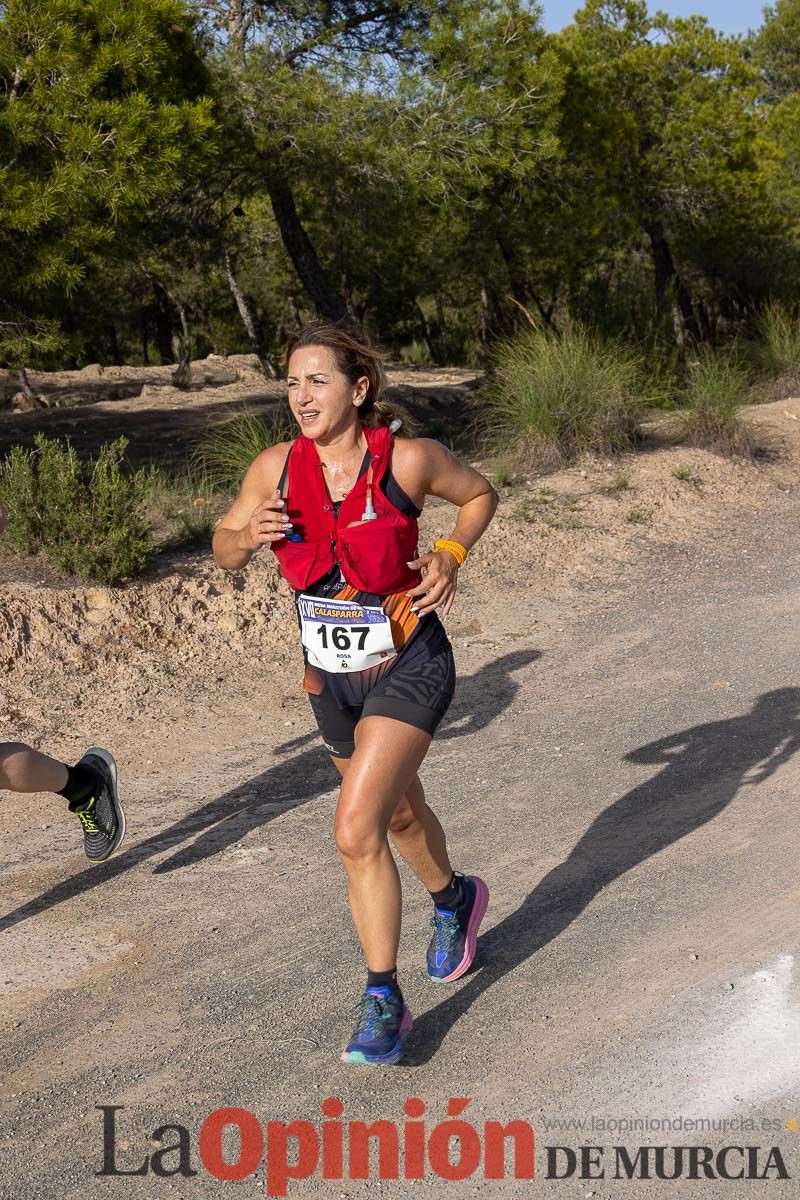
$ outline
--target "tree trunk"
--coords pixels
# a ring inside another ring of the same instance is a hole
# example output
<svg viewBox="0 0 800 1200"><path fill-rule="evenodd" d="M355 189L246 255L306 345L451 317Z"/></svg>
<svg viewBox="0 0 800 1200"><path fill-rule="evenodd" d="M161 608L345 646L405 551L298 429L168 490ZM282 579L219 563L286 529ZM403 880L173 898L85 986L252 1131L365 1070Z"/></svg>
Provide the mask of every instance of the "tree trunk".
<svg viewBox="0 0 800 1200"><path fill-rule="evenodd" d="M414 301L423 329L423 337L429 353L431 361L436 361L437 356L435 347L436 341L432 328L418 299Z"/></svg>
<svg viewBox="0 0 800 1200"><path fill-rule="evenodd" d="M166 291L162 284L153 279L155 331L154 329L154 338L162 365L175 362L172 351L172 340L173 326L170 301Z"/></svg>
<svg viewBox="0 0 800 1200"><path fill-rule="evenodd" d="M113 363L116 365L122 365L123 359L119 343L117 328L114 322L110 322L107 328Z"/></svg>
<svg viewBox="0 0 800 1200"><path fill-rule="evenodd" d="M195 321L195 326L206 339L211 347L211 352L219 356L224 356L224 350L213 332L212 325L207 309L198 300L188 303L188 308Z"/></svg>
<svg viewBox="0 0 800 1200"><path fill-rule="evenodd" d="M285 338L295 333L302 327L302 321L296 296L293 291L289 291L286 296L285 311L283 322L283 330Z"/></svg>
<svg viewBox="0 0 800 1200"><path fill-rule="evenodd" d="M358 325L359 319L353 303L352 295L345 269L340 274L341 286L341 292L348 318L354 325Z"/></svg>
<svg viewBox="0 0 800 1200"><path fill-rule="evenodd" d="M282 168L273 160L268 165L266 185L284 245L299 277L321 317L333 321L347 319L347 309L343 299L332 285L320 263L314 247L298 215L290 184Z"/></svg>
<svg viewBox="0 0 800 1200"><path fill-rule="evenodd" d="M615 264L613 260L601 269L600 276L601 285L603 290L605 303L610 304L610 287L615 268Z"/></svg>
<svg viewBox="0 0 800 1200"><path fill-rule="evenodd" d="M511 242L508 234L508 230L504 227L496 233L496 240L506 267L513 296L519 307L525 310L529 303L529 290L528 281L524 271L520 269L517 249Z"/></svg>
<svg viewBox="0 0 800 1200"><path fill-rule="evenodd" d="M557 332L556 328L551 319L555 300L546 308L539 295L535 292L525 271L520 268L517 249L510 240L507 230L504 228L496 233L496 240L506 267L513 296L517 309L527 316L529 324L535 325L529 313L530 302L533 300L545 325Z"/></svg>
<svg viewBox="0 0 800 1200"><path fill-rule="evenodd" d="M13 372L19 383L22 395L27 403L33 408L41 408L47 406L45 401L40 394L34 392L29 380L26 368L24 366L18 368Z"/></svg>
<svg viewBox="0 0 800 1200"><path fill-rule="evenodd" d="M236 53L237 58L241 58L243 54L248 22L246 10L246 0L228 0L227 9L227 18L226 22L229 48Z"/></svg>
<svg viewBox="0 0 800 1200"><path fill-rule="evenodd" d="M658 225L649 225L646 230L650 241L653 264L657 311L659 315L663 312L668 285L677 273L674 264L670 250L662 231Z"/></svg>
<svg viewBox="0 0 800 1200"><path fill-rule="evenodd" d="M555 323L552 319L558 297L559 280L554 283L552 294L548 306L545 308L543 303L536 292L532 292L532 296L536 305L539 310L543 320L555 333L558 333L558 329Z"/></svg>
<svg viewBox="0 0 800 1200"><path fill-rule="evenodd" d="M676 338L679 344L684 345L688 340L698 341L700 336L699 329L688 290L681 280L676 269L669 245L660 222L653 222L645 229L650 240L655 274L656 305L658 317L663 314L667 290L670 285L674 285L676 301L674 315Z"/></svg>
<svg viewBox="0 0 800 1200"><path fill-rule="evenodd" d="M701 300L696 304L703 340L712 344L716 339L716 331L715 322L704 302Z"/></svg>
<svg viewBox="0 0 800 1200"><path fill-rule="evenodd" d="M148 326L146 310L143 307L140 312L140 336L142 349L143 361L144 366L150 366L148 342Z"/></svg>
<svg viewBox="0 0 800 1200"><path fill-rule="evenodd" d="M491 332L491 322L489 292L488 285L486 279L482 276L480 290L480 313L478 325L476 333L479 342L484 345L489 341Z"/></svg>
<svg viewBox="0 0 800 1200"><path fill-rule="evenodd" d="M187 316L185 306L180 302L172 297L179 314L181 331L173 337L172 348L177 364L176 369L173 373L171 379L173 386L186 390L191 388L191 376L190 337Z"/></svg>
<svg viewBox="0 0 800 1200"><path fill-rule="evenodd" d="M223 257L224 266L230 289L254 351L265 374L268 378L273 379L277 377L275 369L269 359L258 332L248 301L238 282L235 275L229 249L225 247Z"/></svg>
<svg viewBox="0 0 800 1200"><path fill-rule="evenodd" d="M436 315L439 332L439 335L443 337L446 331L446 321L444 297L441 292L437 292L435 296Z"/></svg>

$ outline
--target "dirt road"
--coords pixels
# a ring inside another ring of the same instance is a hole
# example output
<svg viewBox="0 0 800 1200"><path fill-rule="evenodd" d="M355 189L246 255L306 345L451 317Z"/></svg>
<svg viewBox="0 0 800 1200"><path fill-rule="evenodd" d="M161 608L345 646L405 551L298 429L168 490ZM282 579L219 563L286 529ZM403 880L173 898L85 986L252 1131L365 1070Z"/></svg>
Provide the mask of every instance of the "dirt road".
<svg viewBox="0 0 800 1200"><path fill-rule="evenodd" d="M785 1126L800 1115L800 1012L796 798L800 771L800 688L796 663L800 575L795 511L785 496L753 523L719 535L710 549L675 548L632 570L599 606L588 585L559 604L518 591L501 617L454 636L462 681L451 714L426 763L423 781L449 833L456 863L488 879L491 903L474 972L445 992L423 976L429 902L408 877L400 968L416 1023L405 1063L387 1072L343 1068L337 1061L362 978L331 835L335 781L300 700L279 708L227 685L180 715L165 747L160 723L144 718L118 747L131 826L124 852L102 868L83 869L71 824L51 807L3 803L3 970L2 1195L21 1200L115 1195L204 1197L264 1195L263 1169L239 1183L214 1180L199 1161L197 1137L202 1119L222 1104L250 1109L262 1122L304 1119L319 1128L324 1098L343 1100L342 1122L383 1119L401 1124L407 1098L424 1099L428 1132L444 1119L448 1098L471 1097L465 1116L480 1131L485 1120L524 1120L536 1128L537 1181L441 1180L382 1184L382 1194L468 1195L714 1195L766 1187L771 1197L796 1196L796 1181L745 1182L614 1179L614 1146L658 1145L760 1146L760 1169L776 1145L790 1176L800 1171L800 1135ZM104 1120L96 1105L118 1105L116 1168L131 1171L179 1135L149 1138L158 1126L188 1127L194 1177L101 1177ZM598 1121L666 1118L773 1120L769 1132L613 1132ZM548 1180L546 1147L604 1146L606 1178ZM324 1180L318 1174L288 1186L292 1196L359 1195L372 1183ZM557 1129L557 1122L593 1118L595 1130ZM88 734L90 718L78 713L72 735Z"/></svg>
<svg viewBox="0 0 800 1200"><path fill-rule="evenodd" d="M492 894L475 970L448 990L430 984L424 970L430 902L406 872L400 971L415 1022L405 1062L387 1072L342 1067L337 1054L349 1034L363 975L331 834L336 782L301 694L289 602L263 564L227 578L201 555L165 566L143 584L115 590L50 584L34 564L0 595L1 738L23 737L71 761L98 739L117 754L130 825L124 851L102 867L86 868L73 820L49 799L0 799L0 963L0 1196L21 1200L74 1200L109 1196L197 1198L278 1194L251 1126L247 1178L222 1183L200 1158L199 1129L220 1105L246 1109L279 1140L283 1123L305 1121L305 1156L322 1137L322 1162L301 1161L287 1194L298 1197L359 1196L379 1182L376 1156L369 1181L336 1177L336 1131L352 1149L356 1122L388 1121L408 1153L421 1135L429 1156L421 1178L392 1182L389 1151L381 1195L556 1197L796 1195L800 1170L800 1019L797 802L800 736L797 634L800 581L796 509L800 400L754 409L775 450L759 464L745 466L681 448L584 465L511 490L465 572L450 628L461 676L457 696L423 769L428 795L449 833L455 865L485 877ZM499 1179L486 1178L490 1120L535 1128L536 1181L524 1175ZM460 1132L465 1178L450 1180L441 1152L448 1132ZM436 505L425 514L424 541L446 526ZM231 1163L241 1152L231 1126L223 1143ZM280 1145L268 1142L267 1162L280 1167ZM688 1148L644 1154L641 1145Z"/></svg>

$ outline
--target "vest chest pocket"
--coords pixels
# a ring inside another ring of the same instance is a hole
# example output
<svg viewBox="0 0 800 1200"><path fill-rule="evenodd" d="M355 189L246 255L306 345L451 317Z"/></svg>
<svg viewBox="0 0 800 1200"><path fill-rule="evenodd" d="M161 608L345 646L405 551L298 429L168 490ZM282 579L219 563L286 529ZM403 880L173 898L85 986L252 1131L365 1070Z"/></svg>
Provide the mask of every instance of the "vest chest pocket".
<svg viewBox="0 0 800 1200"><path fill-rule="evenodd" d="M413 587L419 580L419 576L408 568L407 562L416 557L418 531L416 523L393 518L387 514L376 520L339 528L337 554L344 567L344 574L348 583L358 590L383 595Z"/></svg>
<svg viewBox="0 0 800 1200"><path fill-rule="evenodd" d="M327 672L349 672L362 671L396 656L390 621L383 609L338 599L325 599L303 594L298 597L298 609L301 621L301 637L310 663Z"/></svg>

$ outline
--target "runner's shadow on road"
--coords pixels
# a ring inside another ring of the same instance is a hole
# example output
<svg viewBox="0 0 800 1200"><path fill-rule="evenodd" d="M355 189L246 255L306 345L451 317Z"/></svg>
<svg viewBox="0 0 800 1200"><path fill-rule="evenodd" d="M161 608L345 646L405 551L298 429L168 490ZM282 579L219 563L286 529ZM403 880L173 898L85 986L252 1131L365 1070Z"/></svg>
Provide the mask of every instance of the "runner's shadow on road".
<svg viewBox="0 0 800 1200"><path fill-rule="evenodd" d="M198 863L229 848L251 832L334 787L339 780L315 733L315 746L269 768L266 772L242 784L111 859L107 864L88 868L59 883L41 895L0 918L0 933L27 919L112 880L145 861L176 846L175 854L157 865L151 874L158 876ZM487 726L513 701L519 685L511 676L540 657L541 652L529 649L511 652L459 680L448 732L446 728L443 737L456 736ZM143 883L143 903L153 902L148 894L153 882ZM128 810L129 827L133 824Z"/></svg>
<svg viewBox="0 0 800 1200"><path fill-rule="evenodd" d="M579 917L601 889L634 867L718 816L743 787L760 785L800 749L800 688L783 688L762 695L750 712L738 717L697 726L646 745L624 756L631 764L661 764L663 769L607 808L593 822L565 860L545 875L516 910L479 938L477 962L458 990L414 1021L413 1033L403 1058L403 1066L421 1066L433 1056L452 1027L490 988L562 933Z"/></svg>

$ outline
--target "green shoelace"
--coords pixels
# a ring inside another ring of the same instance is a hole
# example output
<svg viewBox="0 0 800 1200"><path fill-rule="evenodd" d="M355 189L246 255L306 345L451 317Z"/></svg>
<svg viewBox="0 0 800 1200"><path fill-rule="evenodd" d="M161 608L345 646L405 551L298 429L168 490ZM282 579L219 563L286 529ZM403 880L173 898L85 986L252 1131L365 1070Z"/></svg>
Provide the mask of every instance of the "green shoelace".
<svg viewBox="0 0 800 1200"><path fill-rule="evenodd" d="M93 796L86 807L78 812L77 815L83 826L85 831L90 834L95 834L99 832L99 828L91 812L94 808L95 804L95 799Z"/></svg>

